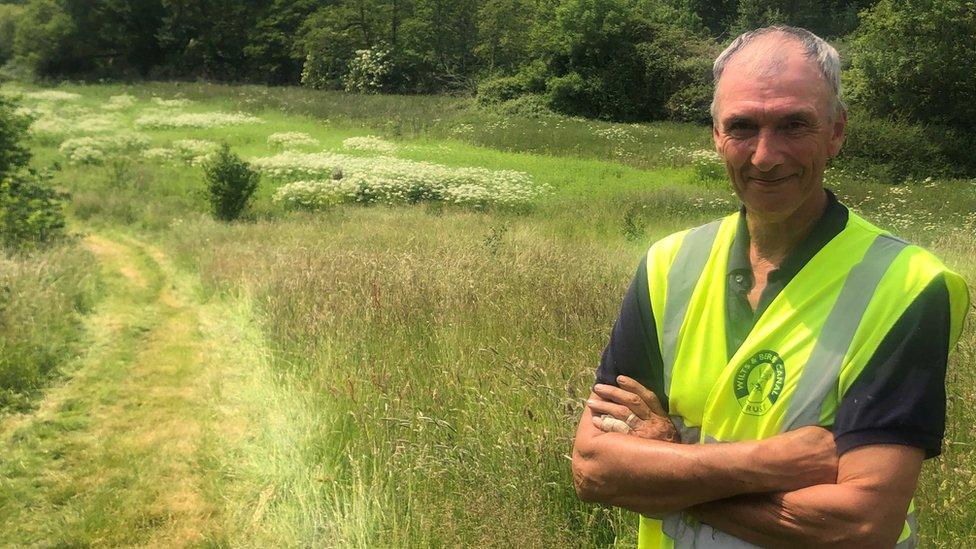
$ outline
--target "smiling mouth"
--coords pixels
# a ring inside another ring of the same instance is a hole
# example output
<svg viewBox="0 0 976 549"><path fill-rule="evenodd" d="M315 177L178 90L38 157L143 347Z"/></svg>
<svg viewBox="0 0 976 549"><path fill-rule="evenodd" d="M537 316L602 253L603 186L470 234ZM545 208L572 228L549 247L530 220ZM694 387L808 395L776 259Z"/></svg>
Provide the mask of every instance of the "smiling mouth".
<svg viewBox="0 0 976 549"><path fill-rule="evenodd" d="M774 186L782 183L791 178L792 174L777 178L758 178L754 177L748 178L752 181L759 185L764 186Z"/></svg>

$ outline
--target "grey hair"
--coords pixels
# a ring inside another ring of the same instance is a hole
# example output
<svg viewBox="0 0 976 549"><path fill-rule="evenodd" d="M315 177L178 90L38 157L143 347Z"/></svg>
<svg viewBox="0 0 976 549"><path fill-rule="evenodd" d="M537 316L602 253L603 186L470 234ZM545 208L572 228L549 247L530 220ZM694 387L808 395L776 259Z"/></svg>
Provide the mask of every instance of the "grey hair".
<svg viewBox="0 0 976 549"><path fill-rule="evenodd" d="M783 25L773 25L744 33L737 37L714 61L713 68L714 91L711 106L711 113L714 121L716 114L716 95L719 81L728 63L734 55L758 38L770 34L777 33L795 41L803 50L808 58L814 61L818 64L822 76L832 93L831 104L834 117L838 117L847 109L841 97L841 67L839 54L835 48L818 36L806 29Z"/></svg>

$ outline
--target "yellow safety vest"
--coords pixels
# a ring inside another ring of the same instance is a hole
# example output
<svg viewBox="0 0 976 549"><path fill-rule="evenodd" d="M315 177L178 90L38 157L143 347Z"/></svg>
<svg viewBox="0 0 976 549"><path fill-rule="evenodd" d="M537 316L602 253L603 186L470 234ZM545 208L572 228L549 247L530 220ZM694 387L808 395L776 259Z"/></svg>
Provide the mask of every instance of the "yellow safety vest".
<svg viewBox="0 0 976 549"><path fill-rule="evenodd" d="M846 227L820 250L771 302L731 360L727 356L725 320L727 262L739 214L666 237L652 246L647 253L648 285L664 367L664 389L668 397L670 414L685 442L704 443L759 440L808 425L832 426L839 403L899 317L936 276L944 276L950 299L950 350L959 338L968 304L968 291L963 279L922 248L904 243L851 212ZM640 517L639 548L755 547L746 542L677 513L662 520ZM898 547L913 547L918 541L913 501L909 508Z"/></svg>

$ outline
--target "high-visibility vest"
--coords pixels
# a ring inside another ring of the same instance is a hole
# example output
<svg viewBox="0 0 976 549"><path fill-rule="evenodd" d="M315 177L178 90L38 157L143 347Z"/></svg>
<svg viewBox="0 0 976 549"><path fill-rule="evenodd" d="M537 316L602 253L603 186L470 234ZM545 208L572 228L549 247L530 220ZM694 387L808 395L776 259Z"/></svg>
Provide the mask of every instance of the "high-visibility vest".
<svg viewBox="0 0 976 549"><path fill-rule="evenodd" d="M648 285L664 367L664 390L669 400L669 413L686 444L759 440L808 425L832 426L838 405L899 317L935 277L943 276L950 296L950 350L959 338L968 304L968 291L963 279L922 248L904 243L851 212L846 227L820 250L772 300L734 356L729 360L725 324L727 262L738 221L738 213L703 226L671 235L655 243L647 253ZM639 548L730 547L754 547L746 542L677 513L659 521L641 516L638 543ZM912 547L917 541L914 501L910 504L898 547Z"/></svg>

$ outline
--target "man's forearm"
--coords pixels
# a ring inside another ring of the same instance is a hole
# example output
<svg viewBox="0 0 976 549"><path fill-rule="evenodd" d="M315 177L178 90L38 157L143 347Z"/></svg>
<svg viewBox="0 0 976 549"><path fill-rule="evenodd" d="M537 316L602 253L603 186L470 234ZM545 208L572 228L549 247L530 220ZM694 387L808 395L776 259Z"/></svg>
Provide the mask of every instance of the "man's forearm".
<svg viewBox="0 0 976 549"><path fill-rule="evenodd" d="M576 488L581 498L622 507L648 515L656 515L677 511L705 502L728 498L740 494L790 490L822 482L832 482L834 470L829 458L818 455L803 456L803 448L810 442L801 435L786 435L792 439L705 445L668 443L614 433L606 433L577 441L573 459Z"/></svg>
<svg viewBox="0 0 976 549"><path fill-rule="evenodd" d="M901 528L882 528L883 523L892 523L892 519L879 516L879 510L868 494L840 485L820 485L786 493L770 494L748 494L724 500L704 503L689 509L690 513L704 523L749 542L765 547L850 547L856 545L863 549L871 547L893 547ZM904 520L904 511L897 518L897 524Z"/></svg>
<svg viewBox="0 0 976 549"><path fill-rule="evenodd" d="M701 504L690 509L690 513L701 521L725 532L759 545L793 547L811 546L824 547L893 547L901 533L909 504L915 489L923 455L917 448L889 445L864 446L848 452L840 459L838 483L813 486L786 493L749 495Z"/></svg>

